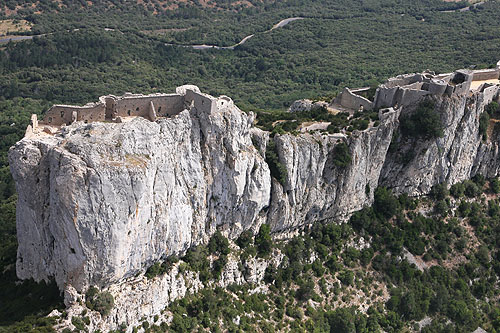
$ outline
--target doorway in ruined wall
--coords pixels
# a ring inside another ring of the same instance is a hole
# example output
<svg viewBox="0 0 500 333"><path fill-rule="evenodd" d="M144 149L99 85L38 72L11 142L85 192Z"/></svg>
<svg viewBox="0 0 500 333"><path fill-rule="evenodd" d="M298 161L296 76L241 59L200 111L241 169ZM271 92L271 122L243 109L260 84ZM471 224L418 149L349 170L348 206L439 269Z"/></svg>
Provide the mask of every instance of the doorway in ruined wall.
<svg viewBox="0 0 500 333"><path fill-rule="evenodd" d="M105 101L105 120L111 120L116 117L116 101L112 98L106 98Z"/></svg>

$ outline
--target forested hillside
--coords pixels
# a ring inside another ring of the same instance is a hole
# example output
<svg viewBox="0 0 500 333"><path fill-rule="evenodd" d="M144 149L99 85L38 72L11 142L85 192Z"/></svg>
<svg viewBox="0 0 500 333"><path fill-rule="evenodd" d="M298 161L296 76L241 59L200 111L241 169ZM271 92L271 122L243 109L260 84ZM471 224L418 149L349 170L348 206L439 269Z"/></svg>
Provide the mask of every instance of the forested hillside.
<svg viewBox="0 0 500 333"><path fill-rule="evenodd" d="M36 36L31 40L0 44L0 332L26 332L39 326L50 327L49 321L38 316L62 304L55 288L29 282L19 284L15 277L16 232L15 227L15 194L6 156L9 147L22 137L31 113L42 114L53 103L85 104L107 94L170 92L181 84L194 84L212 95L228 94L245 111L274 111L286 109L294 100L302 98L331 98L345 86L371 86L393 75L430 69L441 73L471 66L490 67L500 59L500 1L490 1L466 12L452 11L467 6L466 2L445 2L437 0L338 0L325 2L317 0L267 1L132 1L61 1L7 0L0 5L0 19L25 20L31 24L31 30L10 33ZM488 207L484 202L463 213L454 208L461 202L447 197L439 199L441 209L445 202L459 221L469 218L478 243L470 248L471 263L444 268L437 266L424 274L395 262L404 241L415 247L432 262L446 262L447 258L460 250L457 222L449 227L442 227L443 211L435 217L433 230L414 230L405 223L403 203L397 204L398 227L392 226L393 220L377 215L378 226L384 226L397 240L385 239L373 225L358 221L349 232L374 233L381 245L374 265L356 253L344 267L334 264L329 274L371 264L391 293L390 303L378 305L390 311L385 324L377 319L377 325L387 331L396 331L427 315L436 315L443 326L435 326L438 332L451 319L465 329L473 328L473 323L485 323L492 333L498 326L498 305L485 299L497 300L495 268L492 260L498 256L493 240L498 221L495 205ZM259 305L264 315L268 306L276 307L275 323L283 322L283 318L315 318L332 326L337 314L302 306L303 313L298 310L301 297L291 292L286 300L275 298L275 304ZM447 306L431 303L438 302L426 289L441 290L443 286L458 286L461 295L447 295ZM234 50L218 49L197 50L188 46L195 44L226 46L234 45L250 34L256 35ZM293 286L309 285L313 274L309 266ZM291 17L305 18L269 32L265 32L282 19ZM422 248L422 238L412 238L418 231L434 239L437 244ZM470 291L459 278L465 273L480 284ZM199 300L189 299L186 304L177 304L170 310L181 317L187 310L186 305ZM284 317L285 304L291 304L291 312ZM314 240L306 249L319 245L322 240ZM272 282L284 272L272 272ZM196 326L203 322L200 318L188 325ZM347 316L362 316L347 309ZM295 328L295 324L283 323L283 327ZM453 238L453 246L443 234ZM296 329L309 329L306 323ZM376 307L375 317L383 310ZM364 277L357 277L361 287ZM419 304L423 298L430 304ZM485 219L478 223L476 215ZM368 210L362 214L376 214Z"/></svg>

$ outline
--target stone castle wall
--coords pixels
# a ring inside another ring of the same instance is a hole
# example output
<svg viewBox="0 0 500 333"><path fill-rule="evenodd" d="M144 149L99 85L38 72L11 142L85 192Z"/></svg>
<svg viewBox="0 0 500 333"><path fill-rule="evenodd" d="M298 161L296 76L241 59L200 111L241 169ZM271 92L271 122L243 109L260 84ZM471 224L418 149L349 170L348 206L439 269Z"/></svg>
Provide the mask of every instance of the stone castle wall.
<svg viewBox="0 0 500 333"><path fill-rule="evenodd" d="M362 106L364 110L371 110L373 107L373 103L369 100L352 92L349 88L345 88L335 99L333 103L349 109L355 110L359 110Z"/></svg>
<svg viewBox="0 0 500 333"><path fill-rule="evenodd" d="M187 107L195 107L198 111L210 113L217 108L218 99L200 92L197 86L179 86L176 93L172 94L153 94L149 95L133 94L128 93L122 96L117 97L112 95L101 96L98 103L91 103L84 106L58 105L54 105L45 113L44 118L40 122L41 125L59 126L68 125L76 121L83 121L87 123L98 121L116 121L118 117L122 118L127 117L143 117L153 121L158 117L169 117L177 115ZM219 102L223 104L225 100L232 102L228 97Z"/></svg>
<svg viewBox="0 0 500 333"><path fill-rule="evenodd" d="M492 80L499 79L500 73L500 68L494 68L496 69L491 69L474 71L473 76L473 81L479 81Z"/></svg>
<svg viewBox="0 0 500 333"><path fill-rule="evenodd" d="M105 121L105 105L98 103L91 106L84 106L56 105L52 106L46 113L43 119L42 123L55 126L60 126L64 124L70 124L75 121L84 121L88 122L99 121Z"/></svg>

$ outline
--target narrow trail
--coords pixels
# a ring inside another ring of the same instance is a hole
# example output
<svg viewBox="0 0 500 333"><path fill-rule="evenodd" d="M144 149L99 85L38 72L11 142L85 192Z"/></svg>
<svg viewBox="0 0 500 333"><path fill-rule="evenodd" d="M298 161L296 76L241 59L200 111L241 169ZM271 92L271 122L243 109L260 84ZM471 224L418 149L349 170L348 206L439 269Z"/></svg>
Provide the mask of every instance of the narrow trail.
<svg viewBox="0 0 500 333"><path fill-rule="evenodd" d="M200 50L207 49L221 49L234 50L238 46L242 45L250 39L256 35L252 34L245 37L239 42L236 44L229 46L205 45L207 44L195 45L183 45L177 44L167 43L164 45L174 46L187 47ZM276 24L271 28L267 30L261 33L268 33L274 30L285 26L293 21L305 19L304 17L293 17L291 18L283 19Z"/></svg>

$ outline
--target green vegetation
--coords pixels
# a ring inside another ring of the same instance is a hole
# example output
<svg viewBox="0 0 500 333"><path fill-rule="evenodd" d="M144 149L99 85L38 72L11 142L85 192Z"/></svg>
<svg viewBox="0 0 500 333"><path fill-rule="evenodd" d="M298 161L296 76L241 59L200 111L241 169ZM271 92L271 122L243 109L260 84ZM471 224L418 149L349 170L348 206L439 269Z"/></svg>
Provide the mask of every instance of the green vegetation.
<svg viewBox="0 0 500 333"><path fill-rule="evenodd" d="M408 114L402 114L400 118L400 125L401 131L404 137L431 139L443 136L443 127L439 112L435 110L434 103L430 100L425 100L420 103L415 112Z"/></svg>
<svg viewBox="0 0 500 333"><path fill-rule="evenodd" d="M267 144L266 151L266 161L269 167L271 174L271 176L278 180L281 185L285 186L287 179L287 170L285 166L280 162L274 139L270 138Z"/></svg>
<svg viewBox="0 0 500 333"><path fill-rule="evenodd" d="M179 260L177 256L168 256L167 259L161 262L156 262L152 265L146 270L145 276L150 279L155 277L156 276L162 275L170 270L173 265L174 264L178 262Z"/></svg>
<svg viewBox="0 0 500 333"><path fill-rule="evenodd" d="M349 149L346 143L345 142L341 142L334 147L333 163L338 167L341 168L345 168L351 163L352 159L350 155Z"/></svg>
<svg viewBox="0 0 500 333"><path fill-rule="evenodd" d="M495 119L499 119L500 117L500 105L496 102L492 101L485 109L485 110L491 118Z"/></svg>
<svg viewBox="0 0 500 333"><path fill-rule="evenodd" d="M113 307L114 305L114 299L112 295L108 292L104 291L105 292L101 292L95 287L90 287L86 294L86 306L90 309L99 312L102 316L107 316Z"/></svg>
<svg viewBox="0 0 500 333"><path fill-rule="evenodd" d="M490 116L488 112L482 112L479 119L479 133L481 136L483 141L486 141L487 139L487 132L489 124L490 118Z"/></svg>
<svg viewBox="0 0 500 333"><path fill-rule="evenodd" d="M262 224L257 235L255 237L255 244L257 248L259 256L264 257L268 256L271 252L272 248L272 240L270 234L270 226L266 224Z"/></svg>
<svg viewBox="0 0 500 333"><path fill-rule="evenodd" d="M500 51L500 2L490 1L474 10L462 13L445 13L440 11L465 7L464 2L394 0L352 1L250 1L250 8L234 1L219 1L213 9L205 8L198 2L179 3L179 9L169 11L163 2L150 1L134 4L117 1L61 1L8 0L3 2L11 11L9 18L27 20L33 24L32 34L49 34L26 41L0 45L0 284L0 332L50 332L55 320L42 317L63 304L55 283L19 282L15 275L16 246L15 211L16 195L7 160L7 149L23 136L31 113L42 114L53 103L87 103L107 94L167 92L184 83L197 84L205 93L230 95L243 110L258 112L257 125L276 134L296 132L301 124L308 121L329 121L328 133L347 133L377 125L377 113L331 114L324 109L295 114L280 112L296 99L324 97L328 101L344 87L372 86L395 74L420 71L425 68L445 72L479 63L482 69L494 64ZM479 199L486 186L477 179L451 186L450 195L437 193L428 204L431 216L422 216L414 212L414 201L406 197L393 198L388 190L377 189L375 207L362 212L361 228L327 226L313 230L303 241L295 240L283 247L290 264L267 274L277 288L286 287L287 292L272 290L269 297L250 293L244 288L232 291L212 290L205 295L210 309L188 318L184 316L185 304L180 301L170 329L181 331L199 322L211 329L220 324L214 318L234 318L234 310L243 307L255 316L240 316L242 329L258 326L261 331L275 330L271 323L294 330L341 331L398 331L413 318L420 318L424 312L435 319L425 332L461 331L471 328L474 321L491 331L500 329L500 312L498 305L483 296L497 292L490 282L496 278L498 255L494 238L497 233L498 199L483 201ZM202 246L190 249L184 258L183 268L199 272L203 281L217 277L226 259L225 241L221 238L213 241L215 250ZM337 273L350 282L348 271L353 273L352 287L361 288L372 278L382 284L390 280L391 304L386 305L376 293L368 311L365 315L348 305L353 294L343 293ZM428 104L421 114L404 120L405 138L434 138L440 136L439 119ZM431 262L445 262L449 257L465 251L468 257L460 264L451 268L434 267L422 273L395 259L403 245L414 254L422 253ZM245 258L269 253L268 233L264 230L254 241L251 232L241 236L238 242ZM344 240L355 232L366 235L368 229L374 234L374 250L343 250ZM201 50L171 46L164 43L233 45L253 32L256 36L234 50ZM274 177L285 185L287 175L272 144L265 155ZM151 265L146 274L149 278L166 273L178 259L174 257ZM268 33L262 33L284 17L301 16L307 18ZM491 119L499 119L499 105L492 102L486 111ZM374 277L362 276L360 266L376 268ZM310 310L302 301L322 302L322 307ZM499 193L498 180L491 180L488 189L493 193ZM474 234L468 238L460 223L472 227ZM339 166L350 163L347 156L340 154ZM311 280L318 288L329 292L311 292ZM311 252L319 257L312 263L306 260ZM472 281L472 288L464 288L465 280ZM224 321L225 327L233 327L233 321ZM483 245L476 249L472 238ZM410 160L413 156L408 152L403 160ZM0 18L7 15L2 6ZM371 98L372 90L364 97Z"/></svg>
<svg viewBox="0 0 500 333"><path fill-rule="evenodd" d="M232 285L225 289L209 287L194 295L190 295L176 301L165 309L165 314L174 318L170 324L148 326L145 332L159 332L168 330L174 332L195 331L201 329L213 331L273 331L278 330L326 332L402 332L414 327L416 322L427 316L433 320L421 332L471 332L479 326L493 332L500 329L500 308L497 299L498 291L495 286L500 270L496 262L500 208L498 196L485 202L481 189L491 189L495 180L487 181L478 174L473 179L451 188L467 188L473 183L478 190L474 198L464 198L465 190L459 199L451 198L446 184L437 185L431 190L432 195L415 200L405 195L396 197L386 188L376 188L374 205L355 213L348 224L316 223L302 235L283 242L269 242L269 246L285 255L280 265L267 267L264 278L268 289L267 293L254 292L254 285ZM269 236L269 226L263 225L254 240L259 249ZM252 246L251 233L246 232L238 241L242 251ZM371 237L370 247L355 248L350 245L361 237ZM414 263L401 258L405 250L419 259L424 268L419 269ZM449 211L446 217L434 211L433 205L446 204ZM367 304L366 314L359 311L359 304Z"/></svg>

